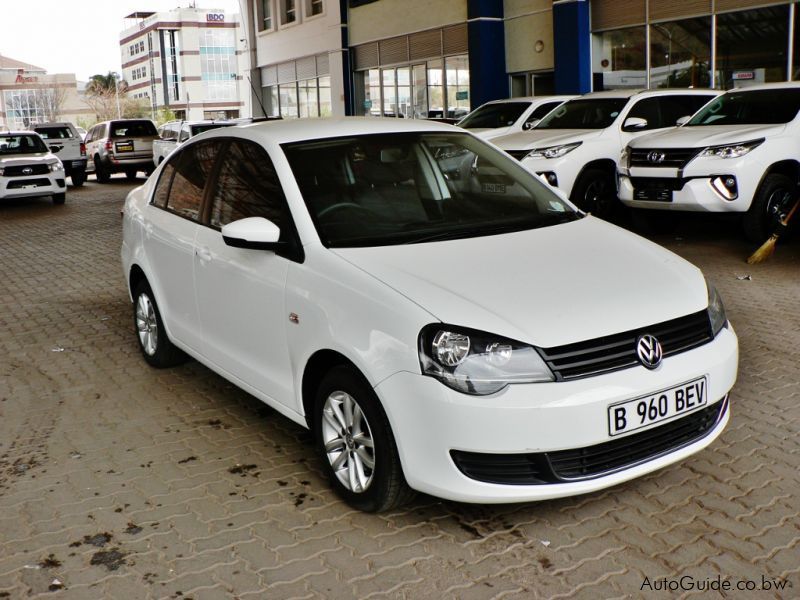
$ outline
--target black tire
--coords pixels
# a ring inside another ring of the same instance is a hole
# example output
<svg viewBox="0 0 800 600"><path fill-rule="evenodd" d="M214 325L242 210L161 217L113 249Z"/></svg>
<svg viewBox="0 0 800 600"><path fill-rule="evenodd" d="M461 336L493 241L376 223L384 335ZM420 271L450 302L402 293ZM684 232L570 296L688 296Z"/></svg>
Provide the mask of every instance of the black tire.
<svg viewBox="0 0 800 600"><path fill-rule="evenodd" d="M760 243L766 240L776 229L782 215L788 212L797 198L798 188L792 178L773 172L765 177L755 194L749 210L745 214L743 218L743 226L745 235L750 242Z"/></svg>
<svg viewBox="0 0 800 600"><path fill-rule="evenodd" d="M647 234L669 234L675 232L680 220L680 215L672 211L641 209L633 209L631 212L631 223L634 230L640 233Z"/></svg>
<svg viewBox="0 0 800 600"><path fill-rule="evenodd" d="M103 164L98 154L94 159L95 172L96 180L100 183L107 183L110 179L110 173L106 167Z"/></svg>
<svg viewBox="0 0 800 600"><path fill-rule="evenodd" d="M71 182L74 187L81 187L85 182L87 177L85 171L79 171L73 172L70 176Z"/></svg>
<svg viewBox="0 0 800 600"><path fill-rule="evenodd" d="M135 170L130 170L130 169L125 171L125 174L128 180L135 180L137 176L137 171Z"/></svg>
<svg viewBox="0 0 800 600"><path fill-rule="evenodd" d="M413 499L414 493L408 486L403 474L394 438L388 419L373 390L358 372L348 366L338 366L329 371L323 378L317 390L314 405L313 425L318 451L333 488L352 507L367 512L382 512L402 505ZM346 430L325 403L330 400L329 406L336 403L343 393L348 396L360 410L362 417L353 409L353 426ZM361 464L361 472L368 480L362 489L353 490L352 486L343 484L333 465L340 455L342 468L337 471L345 478L354 477L358 478L356 460ZM362 457L363 453L374 459L372 469ZM358 441L371 439L373 445L372 450ZM327 438L330 444L331 458L325 448Z"/></svg>
<svg viewBox="0 0 800 600"><path fill-rule="evenodd" d="M186 360L187 356L169 340L153 293L147 281L143 279L135 288L133 292L133 318L137 341L146 362L155 368L166 368L180 364ZM143 338L144 327L150 335L153 345L149 345ZM147 309L148 304L152 311Z"/></svg>
<svg viewBox="0 0 800 600"><path fill-rule="evenodd" d="M66 197L66 193L62 192L62 193L53 194L52 196L52 200L53 204L57 205L61 205L65 204Z"/></svg>
<svg viewBox="0 0 800 600"><path fill-rule="evenodd" d="M616 211L619 204L617 197L615 177L613 173L599 168L589 168L582 172L574 185L570 200L582 210L602 219L610 219Z"/></svg>

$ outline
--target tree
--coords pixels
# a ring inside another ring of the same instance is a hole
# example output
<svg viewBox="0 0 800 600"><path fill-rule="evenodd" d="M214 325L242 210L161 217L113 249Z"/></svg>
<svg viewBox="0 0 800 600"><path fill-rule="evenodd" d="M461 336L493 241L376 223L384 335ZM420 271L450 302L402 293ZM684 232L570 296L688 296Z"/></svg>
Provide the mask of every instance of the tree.
<svg viewBox="0 0 800 600"><path fill-rule="evenodd" d="M106 75L96 74L91 77L85 91L85 102L95 111L98 122L115 118L118 114L118 101L121 114L122 108L127 102L127 94L128 84L123 80L119 80L116 72L109 71Z"/></svg>

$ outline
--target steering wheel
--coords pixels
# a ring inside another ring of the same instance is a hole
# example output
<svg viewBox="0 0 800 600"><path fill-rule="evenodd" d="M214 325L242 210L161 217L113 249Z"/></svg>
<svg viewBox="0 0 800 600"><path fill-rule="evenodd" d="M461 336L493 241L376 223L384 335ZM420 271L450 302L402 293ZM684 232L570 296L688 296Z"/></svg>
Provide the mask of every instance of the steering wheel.
<svg viewBox="0 0 800 600"><path fill-rule="evenodd" d="M336 211L346 209L357 210L374 216L373 212L354 202L340 202L320 210L317 217L322 218Z"/></svg>

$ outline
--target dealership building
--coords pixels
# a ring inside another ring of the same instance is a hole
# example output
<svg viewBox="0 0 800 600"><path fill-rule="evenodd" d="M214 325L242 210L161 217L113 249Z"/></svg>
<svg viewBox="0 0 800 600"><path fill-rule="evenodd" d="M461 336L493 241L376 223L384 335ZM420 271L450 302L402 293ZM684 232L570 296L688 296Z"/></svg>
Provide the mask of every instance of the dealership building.
<svg viewBox="0 0 800 600"><path fill-rule="evenodd" d="M721 89L800 78L800 45L795 2L754 0L481 0L248 0L245 17L252 68L251 77L259 94L254 94L254 111L290 118L348 114L412 118L458 117L487 100L512 96L578 93L618 88L713 87Z"/></svg>
<svg viewBox="0 0 800 600"><path fill-rule="evenodd" d="M244 49L246 40L237 15L230 15L221 10L189 7L165 12L134 12L126 17L127 28L120 33L120 47L123 79L127 82L129 96L147 103L154 114L162 109L170 109L179 118L191 119L232 118L251 115L249 85L246 75L248 64Z"/></svg>

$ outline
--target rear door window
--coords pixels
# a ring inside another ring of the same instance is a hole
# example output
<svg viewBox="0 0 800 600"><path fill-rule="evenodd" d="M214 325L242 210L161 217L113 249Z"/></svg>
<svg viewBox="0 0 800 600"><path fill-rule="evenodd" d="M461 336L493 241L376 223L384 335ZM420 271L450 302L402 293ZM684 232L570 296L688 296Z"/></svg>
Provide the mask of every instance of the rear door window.
<svg viewBox="0 0 800 600"><path fill-rule="evenodd" d="M173 156L163 168L157 184L153 199L153 205L163 208L179 216L195 221L200 221L203 195L206 183L219 151L219 144L206 142L192 145Z"/></svg>
<svg viewBox="0 0 800 600"><path fill-rule="evenodd" d="M122 121L113 124L110 137L114 138L133 137L157 137L158 133L153 123L149 121L132 121L128 122Z"/></svg>

